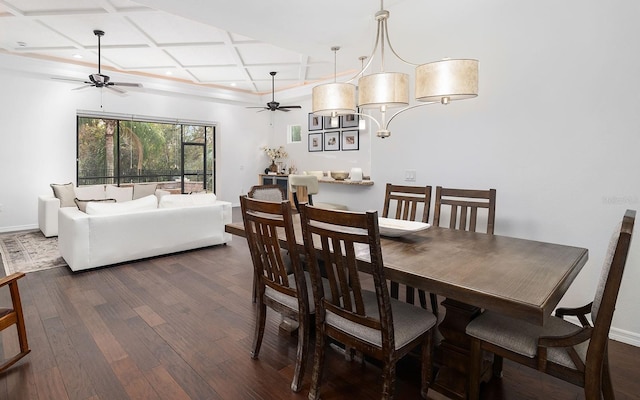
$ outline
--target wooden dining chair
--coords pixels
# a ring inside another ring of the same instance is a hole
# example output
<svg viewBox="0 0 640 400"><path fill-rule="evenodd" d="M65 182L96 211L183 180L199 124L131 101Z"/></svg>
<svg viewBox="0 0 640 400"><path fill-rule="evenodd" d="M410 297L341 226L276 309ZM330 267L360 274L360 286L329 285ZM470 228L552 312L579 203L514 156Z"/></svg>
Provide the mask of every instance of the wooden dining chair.
<svg viewBox="0 0 640 400"><path fill-rule="evenodd" d="M446 188L437 185L435 196L434 218L433 224L440 227L441 217L444 206L448 206L450 211L448 228L470 231L477 231L477 225L481 215L478 210L486 209L486 233L490 234L494 234L496 193L496 189L482 190L478 190Z"/></svg>
<svg viewBox="0 0 640 400"><path fill-rule="evenodd" d="M247 195L250 198L268 201L280 202L286 199L286 194L284 188L278 185L258 185L252 186Z"/></svg>
<svg viewBox="0 0 640 400"><path fill-rule="evenodd" d="M251 355L254 360L258 358L265 328L266 312L267 306L284 316L298 321L298 342L294 373L291 388L294 392L300 391L305 368L308 349L310 321L309 314L315 311L308 274L303 271L300 255L296 243L292 219L292 208L288 201L274 202L251 199L246 196L241 196L240 201L246 235L254 268L254 278L257 290L257 308L255 332ZM286 240L286 249L281 249L280 240Z"/></svg>
<svg viewBox="0 0 640 400"><path fill-rule="evenodd" d="M27 339L27 335L18 285L18 280L26 275L22 272L17 272L0 279L0 288L8 285L12 304L11 308L0 308L0 331L4 330L15 325L20 349L18 354L5 360L0 366L0 373L4 371L28 354L30 353Z"/></svg>
<svg viewBox="0 0 640 400"><path fill-rule="evenodd" d="M394 185L387 182L382 217L414 221L428 222L430 211L432 186L410 186ZM408 286L405 289L405 299L407 303L415 304L415 288ZM399 283L392 281L390 282L391 298L399 299ZM430 299L432 310L437 317L438 314L437 296L431 292ZM418 290L419 301L422 307L426 309L426 293L422 290Z"/></svg>
<svg viewBox="0 0 640 400"><path fill-rule="evenodd" d="M385 278L380 242L377 211L362 213L322 209L302 204L300 210L308 267L311 278L316 309L316 336L315 359L309 396L311 400L318 399L325 354L325 337L338 341L351 351L357 351L383 362L382 379L382 399L392 399L394 394L396 364L399 359L416 347L421 346L421 394L425 399L431 379L432 328L436 325L437 318L427 310L390 298ZM362 289L359 276L357 256L370 257L370 270L375 288L374 292ZM323 262L326 280L322 280L319 260Z"/></svg>
<svg viewBox="0 0 640 400"><path fill-rule="evenodd" d="M605 399L614 399L614 395L609 366L607 346L610 327L631 241L636 211L627 209L621 224L612 237L602 270L594 301L584 306L575 309L561 308L542 326L538 326L493 312L487 311L467 325L466 332L471 338L471 365L468 386L469 399L478 399L482 359L482 349L494 353L494 372L500 376L503 357L561 379L584 388L586 400ZM564 316L576 316L582 326L565 321ZM586 317L590 313L592 324Z"/></svg>

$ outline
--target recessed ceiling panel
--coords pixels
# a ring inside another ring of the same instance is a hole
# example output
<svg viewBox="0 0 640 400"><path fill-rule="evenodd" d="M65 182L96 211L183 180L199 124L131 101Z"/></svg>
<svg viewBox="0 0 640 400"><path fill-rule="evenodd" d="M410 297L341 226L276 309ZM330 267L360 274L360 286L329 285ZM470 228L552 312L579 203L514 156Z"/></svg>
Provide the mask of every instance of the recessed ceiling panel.
<svg viewBox="0 0 640 400"><path fill-rule="evenodd" d="M145 32L158 44L195 43L223 43L226 38L224 32L216 28L182 18L170 15L165 13L158 12L156 13L146 13L142 15L131 14L130 20Z"/></svg>
<svg viewBox="0 0 640 400"><path fill-rule="evenodd" d="M217 65L227 65L236 64L235 60L230 53L230 51L225 45L213 45L209 46L195 46L167 48L164 50L173 57L183 66L194 66Z"/></svg>
<svg viewBox="0 0 640 400"><path fill-rule="evenodd" d="M237 46L238 51L244 63L248 65L282 63L298 63L300 60L300 56L296 53L267 44L263 43L252 43L250 44L243 44Z"/></svg>
<svg viewBox="0 0 640 400"><path fill-rule="evenodd" d="M115 63L117 66L123 69L145 68L152 67L168 67L174 65L174 61L165 53L162 50L154 48L131 48L112 50L103 48L102 52L103 60L104 61Z"/></svg>
<svg viewBox="0 0 640 400"><path fill-rule="evenodd" d="M244 74L242 74L240 70L234 67L208 67L204 68L192 68L188 70L202 83L210 83L225 82L229 83L242 81L246 78Z"/></svg>

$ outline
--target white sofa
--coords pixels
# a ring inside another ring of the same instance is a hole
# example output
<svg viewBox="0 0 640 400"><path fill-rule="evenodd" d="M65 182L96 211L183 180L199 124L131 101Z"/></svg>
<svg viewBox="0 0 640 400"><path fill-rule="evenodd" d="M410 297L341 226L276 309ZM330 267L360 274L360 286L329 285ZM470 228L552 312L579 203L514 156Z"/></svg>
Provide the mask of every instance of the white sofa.
<svg viewBox="0 0 640 400"><path fill-rule="evenodd" d="M71 201L75 198L82 200L94 200L112 198L119 202L129 201L135 198L142 197L150 191L155 193L158 198L170 193L167 191L155 189L155 185L143 184L136 184L135 186L123 187L119 187L111 185L95 185L75 187L71 186L73 193ZM39 228L46 237L58 236L58 211L61 205L61 200L57 198L52 193L38 196L38 224ZM140 189L141 195L136 196L135 189ZM75 204L66 204L71 206L76 207ZM59 186L68 186L66 185L56 185Z"/></svg>
<svg viewBox="0 0 640 400"><path fill-rule="evenodd" d="M137 202L149 201L144 198L124 203L101 204L97 203L88 203L86 213L74 207L63 207L58 210L58 246L60 253L72 270L77 271L203 247L227 243L231 240L231 235L224 231L226 224L231 222L232 209L230 202L215 200L215 194L206 195L177 195L165 196L160 200L160 204L149 209L131 209ZM103 212L106 208L129 207L127 211ZM206 204L195 200L207 196L214 198ZM94 208L103 209L97 214L93 214Z"/></svg>

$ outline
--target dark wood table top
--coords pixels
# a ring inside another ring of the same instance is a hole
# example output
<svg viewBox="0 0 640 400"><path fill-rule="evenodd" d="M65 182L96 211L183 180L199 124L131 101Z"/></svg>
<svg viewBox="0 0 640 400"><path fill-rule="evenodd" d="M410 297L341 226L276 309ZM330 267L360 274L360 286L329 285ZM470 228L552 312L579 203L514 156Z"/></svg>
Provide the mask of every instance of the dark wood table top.
<svg viewBox="0 0 640 400"><path fill-rule="evenodd" d="M503 236L432 227L426 230L401 237L389 238L381 237L381 242L386 278L482 308L496 311L540 325L544 324L588 259L588 249ZM226 232L244 237L243 223L233 223L226 226ZM361 269L366 271L368 255L365 250L359 257L362 261ZM296 227L297 243L303 245L299 222Z"/></svg>

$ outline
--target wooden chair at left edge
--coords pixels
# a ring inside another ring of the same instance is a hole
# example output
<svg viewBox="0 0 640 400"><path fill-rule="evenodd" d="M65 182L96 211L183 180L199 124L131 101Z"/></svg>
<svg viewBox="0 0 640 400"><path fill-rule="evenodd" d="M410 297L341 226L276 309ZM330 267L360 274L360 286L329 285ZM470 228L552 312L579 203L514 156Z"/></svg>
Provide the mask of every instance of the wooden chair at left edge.
<svg viewBox="0 0 640 400"><path fill-rule="evenodd" d="M20 348L20 353L4 361L0 366L0 372L3 372L22 358L30 353L28 343L21 302L18 285L18 280L26 275L22 272L18 272L6 277L0 279L0 288L8 285L11 296L12 308L0 308L0 332L14 325L16 326Z"/></svg>

